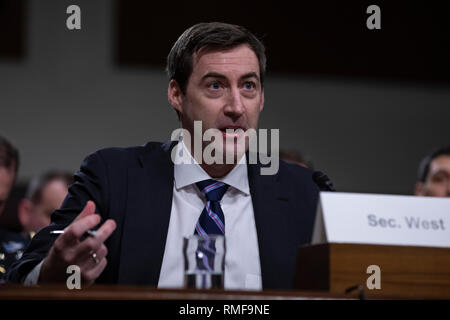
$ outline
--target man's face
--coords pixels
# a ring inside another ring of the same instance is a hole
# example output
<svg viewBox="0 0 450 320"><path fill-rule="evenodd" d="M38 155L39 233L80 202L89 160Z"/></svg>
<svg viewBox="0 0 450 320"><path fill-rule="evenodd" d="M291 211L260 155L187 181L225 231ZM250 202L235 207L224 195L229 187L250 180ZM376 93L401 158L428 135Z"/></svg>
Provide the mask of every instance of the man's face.
<svg viewBox="0 0 450 320"><path fill-rule="evenodd" d="M68 188L65 182L59 179L56 179L49 182L42 191L42 197L40 202L36 204L32 204L32 208L30 218L30 230L35 231L50 224L50 217L53 211L60 208L61 205L68 192Z"/></svg>
<svg viewBox="0 0 450 320"><path fill-rule="evenodd" d="M13 185L15 177L15 170L14 168L10 168L0 167L0 214L3 212L6 202Z"/></svg>
<svg viewBox="0 0 450 320"><path fill-rule="evenodd" d="M428 196L441 197L450 197L450 155L441 155L432 160L430 164L429 171L425 182L419 184L416 188L416 195Z"/></svg>
<svg viewBox="0 0 450 320"><path fill-rule="evenodd" d="M259 65L257 57L248 45L244 44L231 49L215 51L209 50L201 50L193 56L193 70L188 82L185 95L181 94L179 99L175 103L171 100L172 104L181 114L182 127L190 132L194 138L194 121L201 120L203 132L211 128L222 130L224 146L226 141L234 141L235 135L226 133L225 129L241 129L245 131L250 128L257 129L259 114L263 108L264 102L264 94L261 86ZM204 142L203 147L210 143ZM169 87L169 99L170 97L170 85Z"/></svg>

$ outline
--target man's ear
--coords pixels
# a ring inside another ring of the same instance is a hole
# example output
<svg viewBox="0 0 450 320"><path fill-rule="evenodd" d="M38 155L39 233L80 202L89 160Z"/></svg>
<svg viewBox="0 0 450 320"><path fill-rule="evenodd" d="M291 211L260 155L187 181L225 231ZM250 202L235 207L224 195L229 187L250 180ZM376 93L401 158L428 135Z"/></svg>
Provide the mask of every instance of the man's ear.
<svg viewBox="0 0 450 320"><path fill-rule="evenodd" d="M169 102L177 112L178 114L182 114L183 113L183 109L182 105L184 96L179 85L176 81L172 79L169 83L168 88L168 100Z"/></svg>
<svg viewBox="0 0 450 320"><path fill-rule="evenodd" d="M415 185L414 191L414 195L419 196L425 196L424 189L424 183L422 182L417 182Z"/></svg>
<svg viewBox="0 0 450 320"><path fill-rule="evenodd" d="M32 205L30 200L26 199L22 199L19 204L18 207L18 218L21 225L24 231L28 232L29 225L30 221L31 209Z"/></svg>

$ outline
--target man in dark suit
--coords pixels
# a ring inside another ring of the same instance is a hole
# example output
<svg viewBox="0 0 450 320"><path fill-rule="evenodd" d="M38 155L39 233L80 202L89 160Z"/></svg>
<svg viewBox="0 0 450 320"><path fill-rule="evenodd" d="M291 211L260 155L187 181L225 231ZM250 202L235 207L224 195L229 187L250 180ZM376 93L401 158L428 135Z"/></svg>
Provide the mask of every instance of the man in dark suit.
<svg viewBox="0 0 450 320"><path fill-rule="evenodd" d="M212 223L227 239L227 251L225 262L225 288L236 289L290 288L293 284L297 246L310 242L319 188L312 181L310 170L281 162L278 171L272 175L261 175L262 164L248 161L251 156L240 138L247 132L257 128L259 115L264 105L264 91L265 55L263 45L255 36L242 27L220 23L203 23L193 26L184 32L174 45L168 57L167 69L170 77L168 92L169 101L178 114L184 133L179 142L151 143L141 147L104 149L87 156L61 208L53 213L51 225L37 233L28 249L9 274L10 281L30 283L66 282L68 265L79 265L85 284L100 283L143 284L164 287L181 287L183 278L181 243L182 237L198 233L210 233ZM197 138L194 121L202 121L202 134L211 129L217 131L222 142L214 155L224 160L231 150L233 161L204 161L203 156L208 144L204 141L198 146L185 139L187 135ZM213 189L224 189L219 198L211 200L207 193ZM100 225L94 237L85 237L85 232ZM181 153L187 157L190 164L176 162ZM65 233L55 237L50 231L63 229ZM217 214L210 215L212 203ZM206 181L211 184L205 187L199 187Z"/></svg>

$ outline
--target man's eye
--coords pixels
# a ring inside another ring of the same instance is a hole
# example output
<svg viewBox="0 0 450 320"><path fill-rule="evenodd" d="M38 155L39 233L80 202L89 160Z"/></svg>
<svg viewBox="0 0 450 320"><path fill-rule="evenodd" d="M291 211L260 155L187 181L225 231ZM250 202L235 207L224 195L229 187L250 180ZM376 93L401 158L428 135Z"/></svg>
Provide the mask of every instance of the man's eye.
<svg viewBox="0 0 450 320"><path fill-rule="evenodd" d="M436 175L432 177L432 181L435 183L442 183L448 180L448 176L441 174L437 174L439 175Z"/></svg>
<svg viewBox="0 0 450 320"><path fill-rule="evenodd" d="M221 88L221 84L220 83L216 81L217 82L212 82L209 86L210 89L217 90Z"/></svg>
<svg viewBox="0 0 450 320"><path fill-rule="evenodd" d="M256 84L253 82L245 82L244 85L244 89L249 90L254 90L252 89L256 88Z"/></svg>

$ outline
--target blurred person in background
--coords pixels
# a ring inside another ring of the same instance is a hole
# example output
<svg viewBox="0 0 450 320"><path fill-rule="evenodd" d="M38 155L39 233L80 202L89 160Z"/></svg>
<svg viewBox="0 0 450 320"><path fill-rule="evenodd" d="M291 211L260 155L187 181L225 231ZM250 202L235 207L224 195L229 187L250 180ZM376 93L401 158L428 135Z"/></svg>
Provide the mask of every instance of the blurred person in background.
<svg viewBox="0 0 450 320"><path fill-rule="evenodd" d="M2 213L5 207L6 201L12 188L14 184L18 169L19 163L19 157L17 149L8 141L4 138L0 136L0 214Z"/></svg>
<svg viewBox="0 0 450 320"><path fill-rule="evenodd" d="M306 168L308 168L312 170L314 169L313 164L311 161L307 160L301 152L294 150L280 150L280 159L286 162L291 163L297 164Z"/></svg>
<svg viewBox="0 0 450 320"><path fill-rule="evenodd" d="M428 155L421 161L418 172L418 180L415 186L414 194L418 196L448 197L450 197L450 146L446 146L438 149Z"/></svg>
<svg viewBox="0 0 450 320"><path fill-rule="evenodd" d="M0 136L0 216L3 212L7 201L16 179L19 165L19 154L16 148L6 139ZM8 266L15 260L20 259L28 241L28 239L22 235L5 229L0 228L0 284Z"/></svg>
<svg viewBox="0 0 450 320"><path fill-rule="evenodd" d="M25 198L21 200L18 210L18 218L23 228L23 232L32 238L38 230L50 224L50 217L53 211L59 208L61 205L68 192L68 188L73 182L72 174L67 172L49 171L40 176L33 179L30 183L28 187L27 193Z"/></svg>

